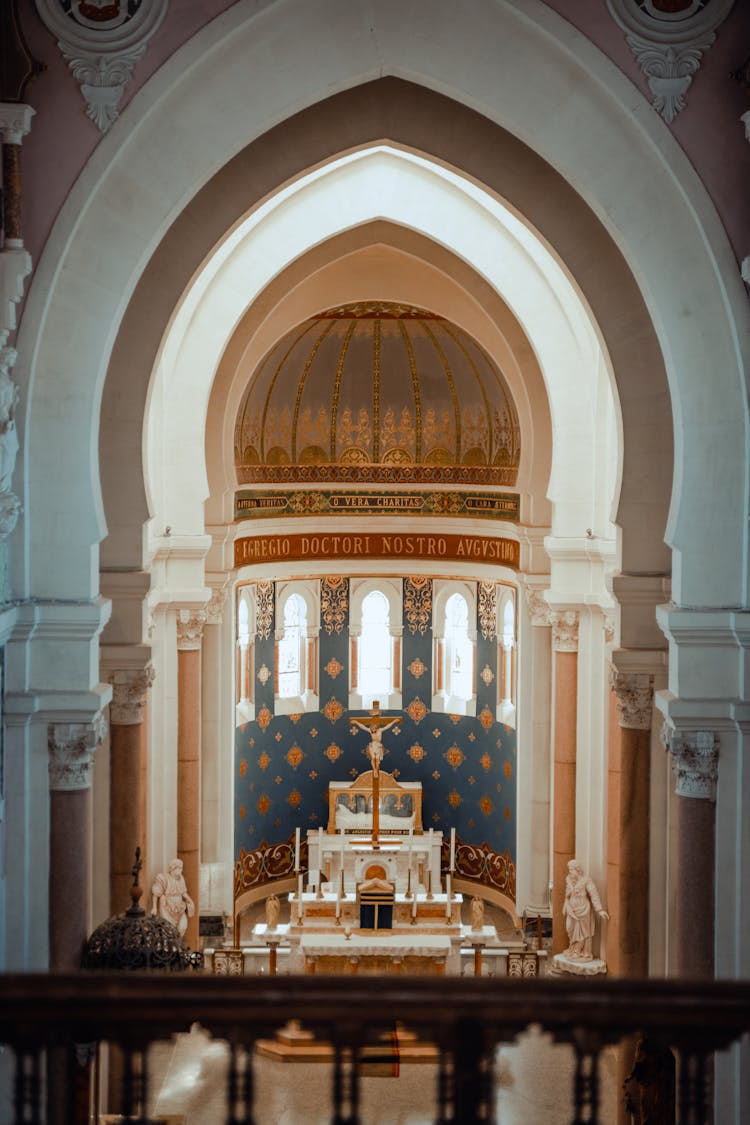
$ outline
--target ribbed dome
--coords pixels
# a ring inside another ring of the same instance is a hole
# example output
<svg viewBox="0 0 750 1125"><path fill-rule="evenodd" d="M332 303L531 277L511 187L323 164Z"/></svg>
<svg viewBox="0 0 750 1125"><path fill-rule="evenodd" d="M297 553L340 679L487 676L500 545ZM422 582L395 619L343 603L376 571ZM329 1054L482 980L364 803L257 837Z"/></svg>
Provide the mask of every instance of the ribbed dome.
<svg viewBox="0 0 750 1125"><path fill-rule="evenodd" d="M304 480L449 481L515 484L521 443L517 415L505 379L485 351L460 327L425 310L388 303L361 303L328 310L306 321L282 338L263 360L244 394L235 429L235 459L239 483Z"/></svg>

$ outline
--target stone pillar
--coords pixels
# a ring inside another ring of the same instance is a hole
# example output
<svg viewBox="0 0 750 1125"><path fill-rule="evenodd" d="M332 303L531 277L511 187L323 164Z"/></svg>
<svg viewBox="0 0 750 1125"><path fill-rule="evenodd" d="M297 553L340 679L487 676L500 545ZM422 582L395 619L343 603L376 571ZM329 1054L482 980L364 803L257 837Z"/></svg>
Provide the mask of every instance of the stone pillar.
<svg viewBox="0 0 750 1125"><path fill-rule="evenodd" d="M195 904L195 915L189 920L185 936L186 943L195 951L199 948L198 933L200 877L201 799L200 773L201 765L201 640L207 613L190 608L177 610L178 681L178 725L177 852L183 863L183 871L188 891Z"/></svg>
<svg viewBox="0 0 750 1125"><path fill-rule="evenodd" d="M222 788L228 780L223 762L222 731L222 684L224 679L221 642L222 636L221 629L228 583L222 583L221 587L215 588L206 609L206 619L201 652L201 679L202 701L201 724L201 852L203 863L214 864L220 860L220 825L222 809ZM210 902L211 912L218 912L217 903Z"/></svg>
<svg viewBox="0 0 750 1125"><path fill-rule="evenodd" d="M89 904L91 875L91 779L94 754L105 733L106 723L100 713L90 723L51 723L48 728L50 803L49 941L50 969L71 970L79 968L83 944L90 934Z"/></svg>
<svg viewBox="0 0 750 1125"><path fill-rule="evenodd" d="M147 856L146 825L144 819L144 780L142 768L144 736L143 711L147 693L154 679L154 668L112 670L109 679L113 686L113 696L110 708L110 795L109 812L110 866L110 910L113 915L127 910L130 905L129 889L132 883L132 869L136 846Z"/></svg>
<svg viewBox="0 0 750 1125"><path fill-rule="evenodd" d="M676 915L678 976L693 979L714 977L715 855L715 804L718 773L719 741L714 731L671 731L668 744L676 780L678 816L677 907Z"/></svg>
<svg viewBox="0 0 750 1125"><path fill-rule="evenodd" d="M3 249L7 251L23 249L22 216L21 146L23 138L30 130L31 120L36 111L29 106L19 103L0 103L0 135L2 141L3 225Z"/></svg>
<svg viewBox="0 0 750 1125"><path fill-rule="evenodd" d="M519 854L523 854L521 843L522 834L530 865L525 903L531 912L548 915L550 908L551 732L552 641L550 608L541 589L532 585L524 584L530 628L529 641L526 646L526 662L523 674L528 701L525 706L526 721L530 728L530 776L526 787L530 799L525 803L527 827L519 816Z"/></svg>
<svg viewBox="0 0 750 1125"><path fill-rule="evenodd" d="M619 974L628 977L648 977L649 891L649 828L651 732L654 680L651 674L622 672L611 666L610 684L616 698L620 730L619 751L620 763L618 823L619 849L618 909L619 925Z"/></svg>
<svg viewBox="0 0 750 1125"><path fill-rule="evenodd" d="M554 742L552 842L552 880L553 953L562 952L568 944L563 915L563 908L568 862L575 857L576 823L577 694L578 688L578 638L579 616L577 610L567 609L551 613L554 659L554 696L553 719Z"/></svg>

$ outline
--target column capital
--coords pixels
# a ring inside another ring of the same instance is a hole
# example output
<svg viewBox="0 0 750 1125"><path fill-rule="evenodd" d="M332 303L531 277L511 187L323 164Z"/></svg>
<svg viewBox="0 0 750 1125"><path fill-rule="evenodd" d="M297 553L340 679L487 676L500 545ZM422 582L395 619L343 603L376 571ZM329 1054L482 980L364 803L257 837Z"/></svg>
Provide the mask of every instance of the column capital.
<svg viewBox="0 0 750 1125"><path fill-rule="evenodd" d="M578 652L579 614L575 609L568 608L559 610L551 610L550 621L552 627L553 649L558 652Z"/></svg>
<svg viewBox="0 0 750 1125"><path fill-rule="evenodd" d="M524 580L522 584L526 600L531 625L537 627L549 627L551 623L551 610L546 598L547 588L531 584L528 580Z"/></svg>
<svg viewBox="0 0 750 1125"><path fill-rule="evenodd" d="M615 694L620 726L627 729L649 730L651 726L654 696L654 678L652 674L620 671L611 663L609 669L609 682L611 690Z"/></svg>
<svg viewBox="0 0 750 1125"><path fill-rule="evenodd" d="M216 586L210 586L211 592L211 596L205 608L206 616L206 620L208 624L217 625L221 624L229 588L229 579Z"/></svg>
<svg viewBox="0 0 750 1125"><path fill-rule="evenodd" d="M677 731L668 729L665 733L667 744L672 760L672 766L676 779L675 791L679 796L714 801L716 796L716 785L718 777L719 739L717 732L704 730L694 731Z"/></svg>
<svg viewBox="0 0 750 1125"><path fill-rule="evenodd" d="M207 614L205 609L198 610L193 607L178 609L176 618L177 634L177 651L195 651L201 648L203 629L207 619Z"/></svg>
<svg viewBox="0 0 750 1125"><path fill-rule="evenodd" d="M94 754L106 734L107 725L103 715L99 713L88 723L53 723L48 726L49 780L51 791L70 791L90 789Z"/></svg>
<svg viewBox="0 0 750 1125"><path fill-rule="evenodd" d="M29 133L31 125L31 118L37 113L29 104L0 102L0 136L4 144L12 144L21 145L24 136Z"/></svg>
<svg viewBox="0 0 750 1125"><path fill-rule="evenodd" d="M113 696L110 708L110 724L115 725L137 725L143 721L143 706L146 701L147 693L155 678L155 671L152 663L141 669L122 669L110 671L109 680L113 687Z"/></svg>

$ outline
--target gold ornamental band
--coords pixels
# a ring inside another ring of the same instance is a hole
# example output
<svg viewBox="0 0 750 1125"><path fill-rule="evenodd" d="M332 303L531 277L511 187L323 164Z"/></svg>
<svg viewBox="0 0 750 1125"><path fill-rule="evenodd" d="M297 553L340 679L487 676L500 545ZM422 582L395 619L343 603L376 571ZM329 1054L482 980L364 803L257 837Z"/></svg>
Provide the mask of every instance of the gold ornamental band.
<svg viewBox="0 0 750 1125"><path fill-rule="evenodd" d="M234 561L236 567L273 561L296 561L314 558L414 558L493 563L519 569L520 547L518 542L504 538L454 534L435 535L421 534L386 534L377 532L365 534L326 533L255 536L239 538L234 543Z"/></svg>

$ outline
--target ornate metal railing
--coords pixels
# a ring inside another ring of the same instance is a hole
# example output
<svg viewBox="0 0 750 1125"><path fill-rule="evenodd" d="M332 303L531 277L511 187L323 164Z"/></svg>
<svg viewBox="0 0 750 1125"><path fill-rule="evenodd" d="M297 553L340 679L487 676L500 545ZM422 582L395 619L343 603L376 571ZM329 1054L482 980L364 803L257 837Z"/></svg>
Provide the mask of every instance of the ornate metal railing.
<svg viewBox="0 0 750 1125"><path fill-rule="evenodd" d="M498 1044L509 1042L533 1024L573 1047L575 1065L570 1100L571 1125L601 1122L598 1071L599 1055L605 1046L642 1036L659 1049L670 1048L676 1060L676 1121L681 1125L711 1125L713 1055L750 1031L750 982L598 981L399 977L325 977L229 978L192 974L76 974L64 975L10 975L0 978L0 1041L15 1051L12 1125L48 1122L42 1080L44 1051L48 1051L47 1073L60 1075L60 1059L67 1060L67 1093L56 1099L53 1118L71 1125L81 1118L73 1075L84 1046L104 1042L118 1044L122 1051L122 1112L144 1125L149 1080L146 1048L197 1022L214 1037L229 1042L226 1125L250 1125L253 1121L253 1044L294 1018L332 1045L332 1123L354 1125L359 1119L359 1053L400 1020L438 1048L437 1122L469 1124L492 1119L492 1052Z"/></svg>

